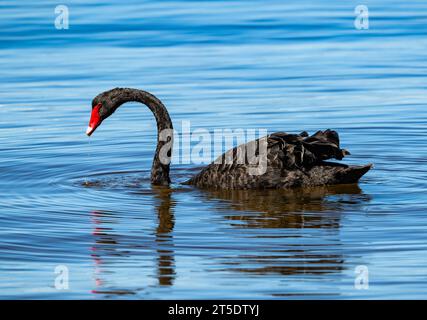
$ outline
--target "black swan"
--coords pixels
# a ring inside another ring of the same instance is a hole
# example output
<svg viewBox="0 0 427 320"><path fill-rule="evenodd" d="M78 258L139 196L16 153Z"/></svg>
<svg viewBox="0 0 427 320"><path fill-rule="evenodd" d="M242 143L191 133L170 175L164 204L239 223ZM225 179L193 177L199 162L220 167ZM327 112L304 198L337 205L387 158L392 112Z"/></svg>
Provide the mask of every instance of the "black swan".
<svg viewBox="0 0 427 320"><path fill-rule="evenodd" d="M277 132L256 140L229 150L190 179L184 183L202 188L229 189L285 189L290 188L355 183L372 168L371 164L363 166L351 166L325 161L329 159L342 160L345 156L351 154L346 150L340 148L338 133L329 129L325 131L319 131L311 136L304 132L297 134L290 134L283 132ZM151 184L156 185L170 185L169 169L172 150L173 136L164 134L164 132L172 132L173 128L172 122L166 108L158 98L146 91L128 88L116 88L97 95L92 102L92 111L88 129L86 133L90 136L103 121L111 115L124 103L133 101L145 104L153 113L157 123L157 146L153 161L151 172ZM265 153L264 164L259 174L255 174L260 167L259 163L255 164L244 156L241 162L242 150L255 148L254 153L260 160ZM266 147L260 153L262 142Z"/></svg>

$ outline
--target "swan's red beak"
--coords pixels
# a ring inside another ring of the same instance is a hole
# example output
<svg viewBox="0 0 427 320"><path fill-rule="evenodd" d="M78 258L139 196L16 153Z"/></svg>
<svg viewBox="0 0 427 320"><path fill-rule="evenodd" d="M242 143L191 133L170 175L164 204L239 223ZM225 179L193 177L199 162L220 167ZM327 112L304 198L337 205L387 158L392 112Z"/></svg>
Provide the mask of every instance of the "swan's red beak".
<svg viewBox="0 0 427 320"><path fill-rule="evenodd" d="M89 123L89 125L86 131L86 133L88 136L92 136L91 135L101 123L102 122L101 118L99 114L99 111L101 107L101 104L99 104L92 109L91 117Z"/></svg>

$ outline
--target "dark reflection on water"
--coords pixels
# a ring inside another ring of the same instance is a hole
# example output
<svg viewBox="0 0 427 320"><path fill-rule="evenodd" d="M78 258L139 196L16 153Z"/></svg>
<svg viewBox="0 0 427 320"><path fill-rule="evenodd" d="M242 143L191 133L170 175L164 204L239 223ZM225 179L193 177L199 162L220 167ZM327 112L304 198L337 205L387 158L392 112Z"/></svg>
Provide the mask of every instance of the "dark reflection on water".
<svg viewBox="0 0 427 320"><path fill-rule="evenodd" d="M282 234L253 234L252 238L271 239L277 243L276 248L268 248L255 255L256 250L239 252L231 258L217 253L212 258L219 263L215 272L236 272L251 275L280 275L285 277L295 275L310 275L319 276L344 271L345 255L341 253L339 233L341 214L347 210L356 210L370 201L370 196L364 193L358 185L342 185L289 190L194 190L190 188L144 187L139 190L132 187L132 194L149 195L155 199L154 207L157 215L155 225L152 231L148 230L145 234L131 235L119 235L113 227L121 222L118 215L109 211L92 211L92 219L94 244L90 250L94 263L95 288L92 293L107 297L122 296L140 294L149 287L173 286L177 276L175 259L176 251L189 250L193 247L197 249L197 239L193 239L196 244L183 243L176 245L174 240L175 216L175 202L172 197L183 192L192 195L198 194L207 202L216 204L215 208L219 213L232 212L234 214L223 214L224 221L229 221L230 227L241 229L280 229ZM146 287L136 287L131 290L110 284L106 278L111 278L115 271L109 270L109 264L141 254L135 251L136 247L149 252L155 251L155 276L158 282ZM328 241L305 244L292 241L288 243L286 239L299 239L301 235L287 233L286 230L301 229L323 229L328 230ZM123 189L136 181L133 179L104 177L98 174L95 181L85 180L82 185L90 188ZM301 292L275 292L272 296L300 296ZM308 296L322 295L324 293L307 293ZM328 292L324 295L340 295L336 292ZM140 183L147 183L147 179L140 179ZM148 237L154 233L154 238Z"/></svg>
<svg viewBox="0 0 427 320"><path fill-rule="evenodd" d="M275 255L270 256L266 255L260 256L247 255L237 257L236 262L233 262L233 267L228 270L232 271L236 271L245 273L249 273L261 275L274 274L286 275L305 274L319 275L343 271L344 257L340 254L316 254L302 248L297 247L294 249L284 250L279 252ZM255 267L247 268L242 268L237 266L240 264L251 264Z"/></svg>
<svg viewBox="0 0 427 320"><path fill-rule="evenodd" d="M156 205L157 209L158 225L156 229L157 256L158 274L158 281L159 285L167 286L171 286L175 277L175 262L173 246L173 236L172 234L175 222L173 209L174 205L171 199L172 190L168 188L154 188L156 191L155 197L160 202Z"/></svg>
<svg viewBox="0 0 427 320"><path fill-rule="evenodd" d="M369 195L363 194L358 185L343 185L339 186L330 186L300 189L294 190L222 190L208 191L207 196L208 200L213 198L227 201L229 208L225 207L234 211L244 211L255 212L258 214L244 215L228 215L224 217L232 221L244 222L236 224L230 222L237 227L262 228L338 228L340 216L336 213L343 212L350 206L353 210L357 209L356 206L362 206L370 199ZM316 214L307 214L307 212L316 212Z"/></svg>
<svg viewBox="0 0 427 320"><path fill-rule="evenodd" d="M136 248L151 250L155 247L156 253L156 272L159 286L172 286L175 278L175 263L172 234L175 222L173 209L174 203L171 198L173 190L166 187L152 187L152 194L157 201L155 205L157 213L157 225L155 229L155 243L144 243L139 242L139 237L135 238L131 236L126 237L128 241L125 245L120 243L121 236L117 234L113 225L119 223L120 217L116 214L112 212L100 211L95 211L91 212L93 227L94 244L91 249L91 255L94 261L94 275L96 288L91 292L95 294L100 294L107 297L117 295L132 295L145 288L139 288L132 290L110 287L108 281L103 279L103 275L110 275L115 272L109 270L108 265L108 261L120 258L132 258L133 253L132 251ZM108 188L107 184L98 180L95 184L88 181L83 182L83 185L92 187L101 185ZM123 249L128 246L130 250ZM117 182L113 184L117 188Z"/></svg>
<svg viewBox="0 0 427 320"><path fill-rule="evenodd" d="M234 213L223 217L229 220L231 226L239 228L278 228L283 229L282 235L274 237L283 239L277 249L272 250L271 255L265 252L261 255L255 255L250 252L238 255L231 261L223 262L231 267L227 270L260 275L273 274L289 275L296 274L321 274L339 272L344 268L344 254L323 253L317 249L322 247L333 246L334 252L340 252L340 247L339 233L341 213L348 209L357 210L357 206L362 207L370 200L369 195L364 194L358 185L341 185L288 190L215 190L206 192L206 196L209 200L218 199L225 201L226 205L220 205L219 211L230 211ZM328 244L320 242L308 245L292 243L286 244L287 233L285 229L300 229L303 228L330 229L329 235L333 235L334 241ZM255 237L270 237L267 233ZM287 249L281 249L285 244ZM237 212L243 212L240 216ZM288 296L294 295L289 293Z"/></svg>

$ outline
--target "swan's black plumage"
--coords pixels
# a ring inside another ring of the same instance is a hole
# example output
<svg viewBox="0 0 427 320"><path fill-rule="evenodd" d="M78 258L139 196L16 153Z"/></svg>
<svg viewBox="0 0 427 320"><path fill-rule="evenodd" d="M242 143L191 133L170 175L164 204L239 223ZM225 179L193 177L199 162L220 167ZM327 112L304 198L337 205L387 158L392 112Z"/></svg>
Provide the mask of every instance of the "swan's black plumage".
<svg viewBox="0 0 427 320"><path fill-rule="evenodd" d="M340 148L339 137L337 132L330 130L316 132L312 137L305 132L298 134L290 134L283 132L277 132L267 136L267 164L265 173L259 175L249 174L249 168L255 168L259 164L251 165L247 160L242 164L236 164L239 152L239 148L243 150L247 149L247 144L239 146L222 155L223 159L212 163L188 181L187 183L206 188L211 187L225 189L250 189L269 188L281 189L299 187L317 186L348 183L355 183L373 166L349 166L342 164L326 162L325 160L333 159L342 160L345 156L351 154L346 150ZM227 153L233 157L233 164L226 164L225 158ZM259 138L256 145L259 146Z"/></svg>
<svg viewBox="0 0 427 320"><path fill-rule="evenodd" d="M203 169L186 183L202 188L229 189L282 189L300 187L355 183L367 172L371 169L372 165L358 166L350 166L325 161L332 159L342 160L345 156L351 154L346 150L340 148L340 141L338 133L329 129L325 131L319 131L310 137L306 131L299 134L290 134L283 132L277 132L260 139L241 145L226 152L216 160ZM116 88L99 94L93 101L91 106L102 105L99 112L101 120L107 119L118 107L127 102L136 101L145 104L153 113L156 119L158 131L158 142L151 172L151 182L156 185L166 185L170 183L169 172L170 151L166 163L159 158L159 151L168 143L172 148L172 140L165 141L159 138L162 130L173 128L167 109L154 95L142 90L126 88ZM261 162L255 163L245 156L252 147L255 155L264 160L261 166ZM263 141L265 148L261 148ZM261 171L257 171L260 167Z"/></svg>

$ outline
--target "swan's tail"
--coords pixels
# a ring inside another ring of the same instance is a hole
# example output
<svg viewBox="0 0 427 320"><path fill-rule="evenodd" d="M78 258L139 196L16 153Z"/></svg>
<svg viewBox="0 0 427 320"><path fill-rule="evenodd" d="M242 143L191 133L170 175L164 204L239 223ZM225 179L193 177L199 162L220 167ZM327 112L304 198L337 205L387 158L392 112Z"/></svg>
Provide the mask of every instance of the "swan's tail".
<svg viewBox="0 0 427 320"><path fill-rule="evenodd" d="M373 164L367 164L369 165L359 166L348 166L348 167L338 171L337 174L336 179L342 184L346 184L357 183L363 175L364 176L372 167L373 169Z"/></svg>
<svg viewBox="0 0 427 320"><path fill-rule="evenodd" d="M362 176L363 176L374 166L371 164L360 166L350 166L348 165L330 162L323 162L308 171L308 175L303 178L307 185L313 185L311 186L322 185L352 184L358 182Z"/></svg>

